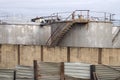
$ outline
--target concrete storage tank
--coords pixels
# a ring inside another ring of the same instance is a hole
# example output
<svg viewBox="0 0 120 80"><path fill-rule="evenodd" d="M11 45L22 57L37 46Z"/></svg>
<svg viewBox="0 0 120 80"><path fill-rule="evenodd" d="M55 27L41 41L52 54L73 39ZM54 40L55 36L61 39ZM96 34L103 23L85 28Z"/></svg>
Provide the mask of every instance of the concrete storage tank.
<svg viewBox="0 0 120 80"><path fill-rule="evenodd" d="M67 31L67 32L60 41L59 40L58 46L64 46L79 47L101 47L108 48L112 47L112 24L111 22L107 22L97 21L99 22L93 21L88 22L87 24L75 23L69 31ZM54 23L51 28L53 28L52 31L54 31L58 24L59 25L66 24L66 22L62 22L64 23Z"/></svg>
<svg viewBox="0 0 120 80"><path fill-rule="evenodd" d="M38 24L24 23L26 24L20 23L16 23L18 24L0 24L0 44L16 44L31 45L45 45L46 41L47 41L49 36L50 36L51 32L51 29L49 25L47 26L42 26L42 27Z"/></svg>
<svg viewBox="0 0 120 80"><path fill-rule="evenodd" d="M116 29L115 30L113 33L113 39L112 40L113 48L120 48L120 26L116 26L118 27L112 27Z"/></svg>

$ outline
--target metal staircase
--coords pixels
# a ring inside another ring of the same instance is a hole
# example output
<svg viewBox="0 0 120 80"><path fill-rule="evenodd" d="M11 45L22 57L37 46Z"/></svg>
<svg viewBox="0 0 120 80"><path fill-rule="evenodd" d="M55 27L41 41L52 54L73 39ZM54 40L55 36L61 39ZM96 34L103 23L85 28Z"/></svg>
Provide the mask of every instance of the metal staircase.
<svg viewBox="0 0 120 80"><path fill-rule="evenodd" d="M67 17L65 21L66 23L61 25L56 28L56 30L54 30L54 31L49 38L46 44L46 45L50 46L54 46L58 45L58 44L63 37L72 27L75 23L86 24L87 24L89 20L87 19L82 18L80 17L76 19L74 17L76 16L74 16L75 12L75 10L72 14ZM74 18L74 19L68 21L68 20L70 17Z"/></svg>

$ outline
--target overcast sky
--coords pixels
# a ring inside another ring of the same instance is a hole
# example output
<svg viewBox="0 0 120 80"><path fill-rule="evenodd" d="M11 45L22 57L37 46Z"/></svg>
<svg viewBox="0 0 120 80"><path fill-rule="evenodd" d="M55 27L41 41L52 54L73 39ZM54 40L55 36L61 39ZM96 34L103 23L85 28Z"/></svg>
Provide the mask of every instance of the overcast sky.
<svg viewBox="0 0 120 80"><path fill-rule="evenodd" d="M33 15L36 16L44 15L48 15L55 12L72 11L78 9L87 9L95 11L104 11L113 13L118 14L120 14L120 0L0 0L0 12L5 12L17 14L21 14L29 16Z"/></svg>

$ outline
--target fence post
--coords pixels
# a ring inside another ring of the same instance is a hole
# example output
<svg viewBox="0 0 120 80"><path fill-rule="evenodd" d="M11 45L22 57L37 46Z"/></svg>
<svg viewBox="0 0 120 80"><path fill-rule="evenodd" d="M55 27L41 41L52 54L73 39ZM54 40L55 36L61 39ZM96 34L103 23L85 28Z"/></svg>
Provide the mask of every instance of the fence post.
<svg viewBox="0 0 120 80"><path fill-rule="evenodd" d="M37 60L34 60L34 66L33 64L34 68L34 80L38 80L37 75Z"/></svg>
<svg viewBox="0 0 120 80"><path fill-rule="evenodd" d="M61 62L61 66L60 70L61 68L60 73L60 80L65 80L64 73L64 62Z"/></svg>
<svg viewBox="0 0 120 80"><path fill-rule="evenodd" d="M16 70L14 70L14 80L16 80Z"/></svg>
<svg viewBox="0 0 120 80"><path fill-rule="evenodd" d="M90 79L93 80L94 80L94 75L93 74L95 71L95 65L91 65L90 68Z"/></svg>

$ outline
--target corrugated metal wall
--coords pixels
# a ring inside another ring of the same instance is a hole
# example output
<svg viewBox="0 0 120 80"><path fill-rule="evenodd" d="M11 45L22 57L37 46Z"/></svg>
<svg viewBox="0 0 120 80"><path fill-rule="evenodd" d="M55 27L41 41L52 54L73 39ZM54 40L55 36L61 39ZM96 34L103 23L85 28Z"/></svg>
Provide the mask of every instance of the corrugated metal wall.
<svg viewBox="0 0 120 80"><path fill-rule="evenodd" d="M120 67L120 66L114 67L116 66L112 66L100 65L96 65L95 68L98 79L99 80L119 80L120 78L120 71L118 70Z"/></svg>
<svg viewBox="0 0 120 80"><path fill-rule="evenodd" d="M97 64L99 63L109 65L118 65L116 66L120 65L120 49L109 49L93 48L74 48L70 47L72 48L66 47L54 47L38 46L28 46L20 45L22 46L18 45L1 45L0 50L0 68L13 68L17 65L19 64L28 66L29 65L33 65L33 60L37 60L47 62L81 62L93 64Z"/></svg>
<svg viewBox="0 0 120 80"><path fill-rule="evenodd" d="M14 70L12 69L0 69L0 80L14 80Z"/></svg>
<svg viewBox="0 0 120 80"><path fill-rule="evenodd" d="M16 72L15 76L16 74L15 79L16 80L34 80L34 71L33 67L29 66L23 66L20 65L16 66L16 70L15 68Z"/></svg>
<svg viewBox="0 0 120 80"><path fill-rule="evenodd" d="M64 64L65 66L65 75L68 76L75 78L89 79L90 79L90 64L80 63L66 63Z"/></svg>
<svg viewBox="0 0 120 80"><path fill-rule="evenodd" d="M60 63L56 63L46 62L45 63L41 62L37 64L37 72L36 70L37 74L36 77L37 75L37 80L61 80L60 76L61 78L61 64Z"/></svg>
<svg viewBox="0 0 120 80"><path fill-rule="evenodd" d="M36 79L41 80L65 80L63 79L68 80L78 80L76 79L83 80L89 80L90 78L90 64L80 63L70 63L56 62L58 63L54 62L42 62L36 61L36 63L34 63L34 66L37 68L33 71L36 73Z"/></svg>

